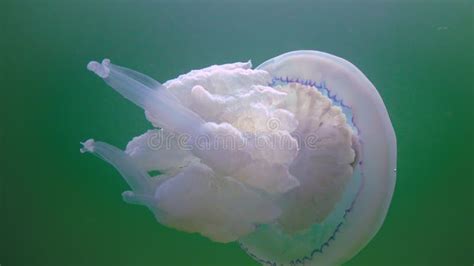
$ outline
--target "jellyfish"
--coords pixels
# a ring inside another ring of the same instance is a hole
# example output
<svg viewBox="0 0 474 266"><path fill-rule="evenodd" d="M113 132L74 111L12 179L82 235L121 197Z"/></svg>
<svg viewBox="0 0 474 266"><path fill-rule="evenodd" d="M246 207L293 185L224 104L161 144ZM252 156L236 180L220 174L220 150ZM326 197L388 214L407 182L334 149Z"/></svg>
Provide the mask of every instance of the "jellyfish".
<svg viewBox="0 0 474 266"><path fill-rule="evenodd" d="M360 70L344 59L319 51L293 51L270 59L253 69L250 61L211 66L184 74L162 84L148 76L130 69L115 65L105 58L101 63L93 61L86 66L124 97L143 109L153 128L141 135L133 138L123 150L106 143L90 139L83 142L81 152L90 152L114 166L131 188L121 194L124 202L146 206L160 224L191 233L198 233L214 241L223 243L238 242L246 253L263 265L337 265L345 262L354 256L367 244L380 228L387 213L394 189L396 176L396 139L386 108L376 89Z"/></svg>

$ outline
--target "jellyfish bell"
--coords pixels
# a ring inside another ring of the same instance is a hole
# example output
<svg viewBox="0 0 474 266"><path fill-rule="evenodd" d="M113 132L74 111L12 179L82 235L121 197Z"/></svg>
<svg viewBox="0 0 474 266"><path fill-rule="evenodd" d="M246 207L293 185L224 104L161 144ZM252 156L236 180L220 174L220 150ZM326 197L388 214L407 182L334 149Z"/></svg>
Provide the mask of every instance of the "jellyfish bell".
<svg viewBox="0 0 474 266"><path fill-rule="evenodd" d="M331 265L340 264L350 259L367 244L380 228L387 213L394 189L396 177L396 138L387 111L381 98L376 89L361 71L348 61L330 54L316 51L294 51L273 58L261 64L256 69L267 71L277 81L311 84L318 90L322 91L332 99L333 103L344 109L346 116L351 118L350 123L353 128L358 160L354 168L352 179L345 189L344 195L332 211L322 222L312 225L303 233L292 235L285 234L274 225L267 226L241 240L242 246L253 257L263 263L280 265L278 264Z"/></svg>
<svg viewBox="0 0 474 266"><path fill-rule="evenodd" d="M373 85L357 68L347 61L329 54L313 51L295 51L270 59L253 70L250 62L216 65L190 72L162 84L145 75L129 69L111 64L109 60L89 63L88 67L119 93L143 109L148 120L157 128L131 140L124 151L106 143L89 140L83 143L82 152L91 152L113 165L120 173L132 189L121 194L126 202L148 206L160 223L188 232L196 232L218 242L238 241L246 252L260 263L268 265L330 265L343 263L353 256L370 241L380 227L386 215L395 184L396 145L393 129L383 102Z"/></svg>

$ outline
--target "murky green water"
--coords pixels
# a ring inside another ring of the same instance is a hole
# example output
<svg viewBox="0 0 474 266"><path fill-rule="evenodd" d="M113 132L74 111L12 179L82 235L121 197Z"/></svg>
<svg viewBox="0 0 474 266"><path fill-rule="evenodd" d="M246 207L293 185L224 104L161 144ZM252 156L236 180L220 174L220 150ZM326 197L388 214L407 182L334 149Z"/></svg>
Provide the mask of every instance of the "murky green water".
<svg viewBox="0 0 474 266"><path fill-rule="evenodd" d="M187 234L160 226L145 208L123 203L120 193L128 188L117 172L107 164L89 155L81 155L79 142L90 137L124 146L130 138L151 127L140 110L107 87L84 67L89 60L109 57L115 62L138 70L163 81L190 70L214 64L252 59L255 66L269 58L291 50L310 49L328 52L345 58L357 65L377 87L385 102L397 134L399 155L397 188L385 224L373 240L349 265L470 265L474 262L473 195L473 91L473 5L467 1L448 1L444 2L412 1L377 4L368 0L361 4L317 2L205 2L113 1L7 0L0 3L1 122L0 229L0 265L258 265L235 244L217 244L197 235Z"/></svg>

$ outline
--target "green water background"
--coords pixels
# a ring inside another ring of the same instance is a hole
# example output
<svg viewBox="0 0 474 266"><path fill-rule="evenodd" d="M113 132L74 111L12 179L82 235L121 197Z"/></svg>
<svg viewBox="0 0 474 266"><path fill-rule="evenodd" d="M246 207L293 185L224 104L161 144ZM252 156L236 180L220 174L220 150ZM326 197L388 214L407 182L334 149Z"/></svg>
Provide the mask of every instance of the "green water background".
<svg viewBox="0 0 474 266"><path fill-rule="evenodd" d="M141 110L121 97L85 68L88 60L108 57L117 63L148 74L162 82L188 71L219 63L252 60L255 66L267 59L288 51L306 49L325 51L345 58L357 65L377 87L390 114L398 139L398 180L391 207L383 227L369 245L346 265L470 265L474 264L473 127L473 3L466 1L395 1L333 2L301 1L283 2L255 1L235 2L81 1L40 0L2 0L0 4L1 171L0 176L0 262L2 266L25 265L258 265L234 244L216 244L196 234L188 234L161 226L145 208L123 203L120 193L128 188L114 168L93 156L79 154L79 142L91 137L124 147L128 140L150 128Z"/></svg>

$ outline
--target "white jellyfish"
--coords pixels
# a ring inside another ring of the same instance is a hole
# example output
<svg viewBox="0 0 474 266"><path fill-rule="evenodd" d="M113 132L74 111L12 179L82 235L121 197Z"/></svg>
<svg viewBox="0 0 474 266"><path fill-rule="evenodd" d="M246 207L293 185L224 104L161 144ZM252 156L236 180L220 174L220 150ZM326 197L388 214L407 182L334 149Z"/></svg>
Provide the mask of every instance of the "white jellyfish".
<svg viewBox="0 0 474 266"><path fill-rule="evenodd" d="M111 64L109 60L88 63L88 67L119 93L143 109L147 118L155 128L131 140L124 151L106 143L88 140L83 143L82 152L91 152L113 165L132 188L121 195L127 203L146 205L160 223L186 232L196 232L218 242L238 241L249 255L264 265L331 265L343 263L352 257L370 241L382 224L388 209L395 185L396 147L395 135L383 101L370 81L351 63L332 55L315 51L295 51L270 59L253 70L250 62L216 65L187 73L162 84L145 75L126 68Z"/></svg>

